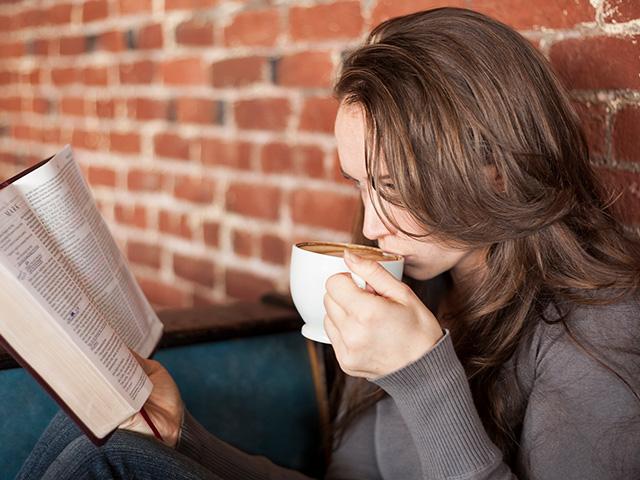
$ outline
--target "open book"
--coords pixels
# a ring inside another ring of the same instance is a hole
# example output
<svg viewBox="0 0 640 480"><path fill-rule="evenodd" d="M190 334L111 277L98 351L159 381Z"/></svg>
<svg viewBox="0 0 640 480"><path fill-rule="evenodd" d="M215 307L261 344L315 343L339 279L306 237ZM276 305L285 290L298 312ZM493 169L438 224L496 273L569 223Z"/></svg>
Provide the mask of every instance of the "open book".
<svg viewBox="0 0 640 480"><path fill-rule="evenodd" d="M152 353L162 334L162 325L137 284L97 208L68 144L62 151L0 184L0 343L24 368L28 370L95 443L100 444L118 425L141 409L152 390L152 383L128 348L147 358Z"/></svg>

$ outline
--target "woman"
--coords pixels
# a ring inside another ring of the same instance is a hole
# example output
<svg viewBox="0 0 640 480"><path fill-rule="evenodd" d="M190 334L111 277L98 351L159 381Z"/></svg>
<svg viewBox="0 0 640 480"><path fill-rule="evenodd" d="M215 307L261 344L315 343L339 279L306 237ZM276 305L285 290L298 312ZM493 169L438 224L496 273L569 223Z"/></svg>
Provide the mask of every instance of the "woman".
<svg viewBox="0 0 640 480"><path fill-rule="evenodd" d="M368 290L359 290L346 274L336 275L327 282L325 327L341 370L332 396L339 402L332 455L326 478L436 479L579 478L640 478L639 330L640 249L615 220L592 171L584 138L565 92L542 57L515 31L482 15L466 10L446 8L408 15L380 24L363 45L346 58L335 90L341 105L336 120L336 137L342 171L359 189L363 203L362 234L371 242L406 257L407 284L396 281L373 262L346 255L347 265L368 282ZM118 432L102 450L92 447L63 416L56 417L22 470L23 478L77 478L104 475L175 478L307 478L236 450L207 433L185 412L174 384L157 362L142 361L157 386L146 407L167 440L168 446L133 433ZM134 418L127 428L139 429Z"/></svg>

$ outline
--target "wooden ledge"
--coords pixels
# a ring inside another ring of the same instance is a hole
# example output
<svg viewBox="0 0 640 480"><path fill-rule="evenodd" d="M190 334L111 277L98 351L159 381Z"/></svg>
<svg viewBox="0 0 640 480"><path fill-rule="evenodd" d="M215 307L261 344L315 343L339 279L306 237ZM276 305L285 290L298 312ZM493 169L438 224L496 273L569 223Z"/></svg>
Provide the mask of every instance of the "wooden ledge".
<svg viewBox="0 0 640 480"><path fill-rule="evenodd" d="M298 330L302 327L303 323L296 310L289 305L287 301L275 296L266 297L262 302L239 302L230 304L176 309L165 309L157 312L159 319L164 323L164 332L159 344L159 348L258 335ZM19 367L17 363L5 350L0 347L0 370Z"/></svg>

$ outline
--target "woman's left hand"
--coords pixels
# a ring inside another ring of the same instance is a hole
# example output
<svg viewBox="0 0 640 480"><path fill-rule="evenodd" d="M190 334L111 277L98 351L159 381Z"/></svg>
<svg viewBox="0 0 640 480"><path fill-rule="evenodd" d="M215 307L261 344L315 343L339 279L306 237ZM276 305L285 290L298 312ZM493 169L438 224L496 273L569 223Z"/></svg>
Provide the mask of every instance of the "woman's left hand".
<svg viewBox="0 0 640 480"><path fill-rule="evenodd" d="M443 335L443 331L435 317L408 286L395 278L377 262L345 252L345 261L349 269L365 281L368 287L365 291L354 283L349 273L342 273L331 276L327 281L324 303L327 314L324 319L324 326L342 370L349 375L371 380L383 376L399 369L418 359L433 347Z"/></svg>

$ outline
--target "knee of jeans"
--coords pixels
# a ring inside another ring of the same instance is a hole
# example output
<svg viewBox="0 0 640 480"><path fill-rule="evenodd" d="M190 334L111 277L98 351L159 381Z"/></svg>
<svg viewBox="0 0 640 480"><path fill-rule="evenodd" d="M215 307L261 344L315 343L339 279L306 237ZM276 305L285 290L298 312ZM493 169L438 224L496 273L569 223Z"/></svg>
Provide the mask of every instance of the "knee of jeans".
<svg viewBox="0 0 640 480"><path fill-rule="evenodd" d="M77 438L69 444L47 470L43 480L77 479L85 478L100 479L129 478L135 465L135 458L144 451L144 438L128 432L116 431L105 444L99 447L95 445L84 435Z"/></svg>

